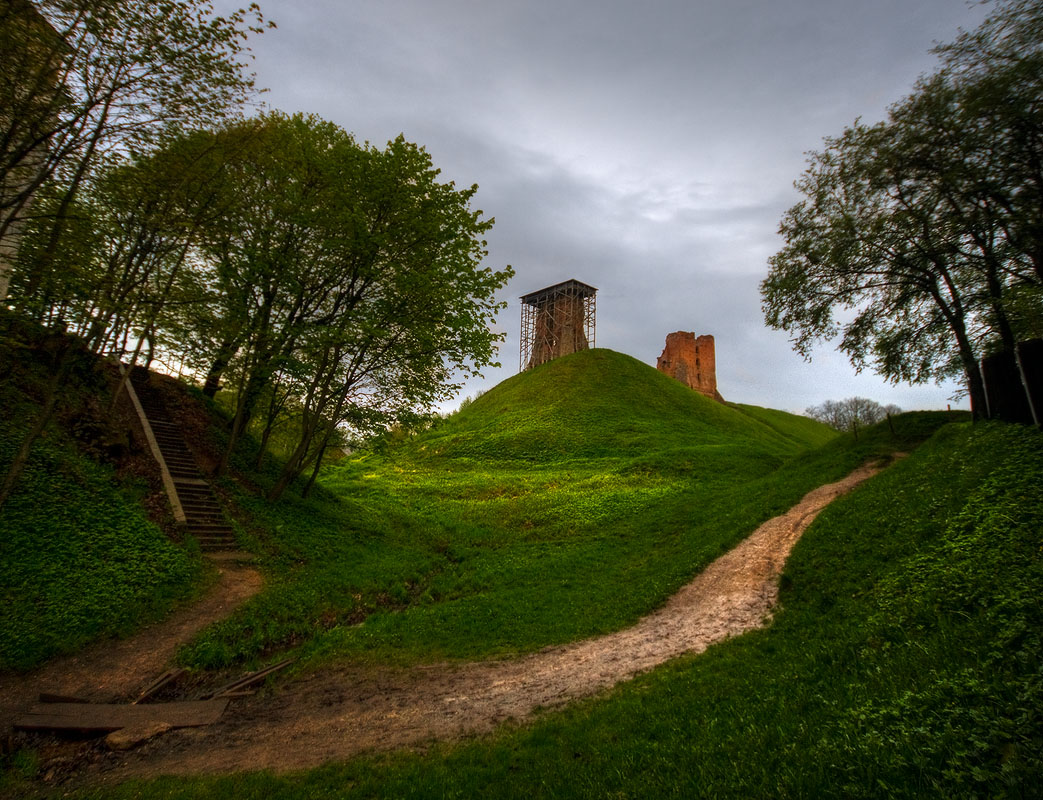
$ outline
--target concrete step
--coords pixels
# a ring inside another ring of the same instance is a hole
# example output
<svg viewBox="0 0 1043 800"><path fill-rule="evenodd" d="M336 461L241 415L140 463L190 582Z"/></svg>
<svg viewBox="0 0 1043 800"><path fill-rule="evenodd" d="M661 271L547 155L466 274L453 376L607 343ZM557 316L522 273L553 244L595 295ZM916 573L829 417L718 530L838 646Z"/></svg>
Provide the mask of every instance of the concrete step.
<svg viewBox="0 0 1043 800"><path fill-rule="evenodd" d="M202 496L210 498L214 496L209 486L199 486L182 482L175 482L175 486L180 496L191 497L198 496Z"/></svg>
<svg viewBox="0 0 1043 800"><path fill-rule="evenodd" d="M193 506L187 507L183 506L186 512L186 516L189 517L189 522L193 518L205 518L209 520L216 518L224 522L225 518L222 510L216 506L208 506L204 507L198 506Z"/></svg>
<svg viewBox="0 0 1043 800"><path fill-rule="evenodd" d="M201 550L206 551L211 551L236 549L238 546L234 539L204 539L196 537Z"/></svg>
<svg viewBox="0 0 1043 800"><path fill-rule="evenodd" d="M148 371L137 366L131 373L131 380L168 470L174 481L174 486L186 518L186 530L197 539L203 551L236 555L238 551L233 528L229 524L209 484L202 476L196 459L186 442L179 424L172 420L160 393L151 386Z"/></svg>
<svg viewBox="0 0 1043 800"><path fill-rule="evenodd" d="M194 535L234 535L233 529L226 523L190 523L187 524L187 530Z"/></svg>
<svg viewBox="0 0 1043 800"><path fill-rule="evenodd" d="M167 464L168 468L197 469L196 462L192 459L181 457L168 458L164 452L164 459Z"/></svg>
<svg viewBox="0 0 1043 800"><path fill-rule="evenodd" d="M222 509L215 505L187 505L183 503L182 506L188 519L224 519L224 515Z"/></svg>

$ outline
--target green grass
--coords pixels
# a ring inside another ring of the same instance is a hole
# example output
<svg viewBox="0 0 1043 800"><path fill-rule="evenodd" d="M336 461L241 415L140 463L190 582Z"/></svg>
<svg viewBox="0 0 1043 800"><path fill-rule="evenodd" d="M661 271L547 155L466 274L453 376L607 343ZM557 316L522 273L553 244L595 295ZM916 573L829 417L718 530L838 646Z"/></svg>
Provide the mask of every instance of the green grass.
<svg viewBox="0 0 1043 800"><path fill-rule="evenodd" d="M256 662L293 649L305 668L336 660L399 664L494 657L527 651L625 627L660 604L693 575L764 520L786 509L807 491L838 472L831 458L778 472L780 465L837 435L813 421L763 409L735 409L707 399L628 356L597 349L558 360L512 378L421 435L356 454L323 473L324 496L314 501L289 500L274 507L242 498L261 524L252 539L272 577L270 588L226 622L213 627L180 654L183 664L204 668Z"/></svg>
<svg viewBox="0 0 1043 800"><path fill-rule="evenodd" d="M436 745L427 753L372 756L280 778L261 772L231 777L135 782L80 797L395 798L464 797L1039 797L1043 783L1043 681L1040 632L1043 627L1043 436L1018 426L963 424L944 428L928 444L823 512L798 543L787 566L781 609L771 627L716 646L701 656L682 658L600 696L520 727L507 725L494 735L455 745Z"/></svg>
<svg viewBox="0 0 1043 800"><path fill-rule="evenodd" d="M81 797L785 797L1038 797L1043 783L1043 644L1043 436L1016 426L945 424L960 415L913 413L861 432L857 440L784 412L710 402L627 356L598 350L559 360L511 379L418 437L393 437L326 470L315 498L269 505L245 495L241 539L261 556L266 590L225 622L209 628L179 655L182 662L201 669L253 664L294 652L300 672L342 662L392 665L505 656L624 627L660 604L721 552L814 487L838 478L868 459L903 450L912 454L823 512L796 547L783 575L782 606L772 626L675 661L590 700L470 742L434 745L426 754L382 754L283 777L260 772L223 778L168 779L79 792ZM31 795L32 753L9 757L6 787Z"/></svg>
<svg viewBox="0 0 1043 800"><path fill-rule="evenodd" d="M199 589L203 571L199 555L176 546L146 515L141 505L142 487L117 479L113 467L98 463L87 443L98 446L99 431L87 407L107 402L105 382L93 371L91 360L77 354L77 364L65 386L57 417L34 447L24 474L0 515L0 669L26 670L57 654L73 652L96 638L129 633L144 623L158 618ZM26 430L39 411L31 396L40 392L47 374L28 353L41 342L31 333L17 329L1 337L0 367L6 378L0 386L0 475L4 475Z"/></svg>

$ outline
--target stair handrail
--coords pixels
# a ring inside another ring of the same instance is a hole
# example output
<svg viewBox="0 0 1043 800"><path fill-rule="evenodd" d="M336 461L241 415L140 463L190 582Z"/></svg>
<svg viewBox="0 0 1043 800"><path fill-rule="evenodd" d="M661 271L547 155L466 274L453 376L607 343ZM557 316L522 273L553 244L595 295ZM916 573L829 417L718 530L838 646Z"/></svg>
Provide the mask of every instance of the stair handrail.
<svg viewBox="0 0 1043 800"><path fill-rule="evenodd" d="M181 503L172 477L158 444L151 426L131 381L128 379L125 383L128 396L137 414L150 449L159 466L162 480L176 523L187 524L187 518ZM116 360L122 377L125 373L127 368L122 361Z"/></svg>

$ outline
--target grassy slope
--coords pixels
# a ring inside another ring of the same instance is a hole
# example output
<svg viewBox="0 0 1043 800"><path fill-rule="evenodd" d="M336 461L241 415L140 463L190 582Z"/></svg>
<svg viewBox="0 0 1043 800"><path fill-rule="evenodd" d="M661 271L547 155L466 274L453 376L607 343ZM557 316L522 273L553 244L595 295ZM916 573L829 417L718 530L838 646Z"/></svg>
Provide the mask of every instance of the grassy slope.
<svg viewBox="0 0 1043 800"><path fill-rule="evenodd" d="M757 420L772 428L782 436L792 439L800 444L820 446L825 444L837 435L832 429L808 417L798 416L782 411L741 404L729 404L732 408Z"/></svg>
<svg viewBox="0 0 1043 800"><path fill-rule="evenodd" d="M316 798L325 797L867 797L1040 797L1043 780L1043 675L1041 671L1043 568L1043 435L1017 426L961 424L944 428L927 445L825 511L808 530L788 562L780 611L771 627L719 645L702 655L681 659L592 700L523 727L462 744L437 746L425 755L393 753L279 778L264 773L220 779L165 780L122 786L111 796Z"/></svg>
<svg viewBox="0 0 1043 800"><path fill-rule="evenodd" d="M438 746L427 756L394 753L280 779L265 775L130 785L86 796L252 797L607 796L1037 796L1043 735L1040 627L1043 442L1038 433L1013 426L948 426L926 446L823 514L798 545L784 578L783 609L772 627L675 663L539 722L467 744ZM518 376L423 436L347 461L326 476L327 494L270 508L246 498L262 523L243 533L263 555L272 585L262 597L182 654L187 663L220 665L258 659L295 645L307 666L333 659L394 663L506 654L619 627L646 612L761 520L875 454L913 447L936 430L946 414L910 414L862 435L857 442L777 411L711 403L623 355L597 350Z"/></svg>
<svg viewBox="0 0 1043 800"><path fill-rule="evenodd" d="M256 547L267 554L272 587L229 621L210 630L181 655L185 664L214 667L262 658L292 646L312 664L331 659L392 663L481 658L530 650L622 627L656 607L707 563L765 519L787 508L809 489L837 473L835 464L788 472L782 481L771 477L780 465L832 434L817 424L779 412L765 412L772 424L703 397L630 357L597 349L558 360L504 382L452 418L416 438L346 460L325 475L324 484L338 499L252 506L272 534L257 532Z"/></svg>
<svg viewBox="0 0 1043 800"><path fill-rule="evenodd" d="M26 471L0 515L0 669L27 669L54 655L74 651L95 638L123 634L168 611L176 601L190 595L199 583L202 572L200 558L176 546L150 521L140 505L142 487L118 480L113 468L83 453L85 440L97 442L96 416L86 412L93 406L108 403L106 383L86 356L78 355L55 420L35 446ZM5 320L0 320L0 409L0 473L5 472L25 432L39 411L31 396L40 394L47 375L31 355L33 347L54 346L55 340L45 343L39 332L24 328L7 329Z"/></svg>
<svg viewBox="0 0 1043 800"><path fill-rule="evenodd" d="M451 422L421 438L413 450L422 450L428 463L440 456L453 460L479 458L499 463L513 461L545 463L585 459L630 457L643 452L661 453L685 447L746 446L761 452L790 456L801 446L820 443L834 435L827 427L806 418L749 407L734 408L706 398L630 356L599 348L559 359L512 377L476 400Z"/></svg>

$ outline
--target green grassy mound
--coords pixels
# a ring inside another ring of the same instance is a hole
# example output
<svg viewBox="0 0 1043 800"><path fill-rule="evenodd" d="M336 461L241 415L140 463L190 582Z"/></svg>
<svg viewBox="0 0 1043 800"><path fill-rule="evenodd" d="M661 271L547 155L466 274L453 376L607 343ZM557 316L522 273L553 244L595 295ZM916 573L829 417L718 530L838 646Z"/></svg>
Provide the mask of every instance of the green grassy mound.
<svg viewBox="0 0 1043 800"><path fill-rule="evenodd" d="M711 400L632 357L599 348L560 358L512 377L480 397L441 426L416 440L414 447L405 449L418 459L481 459L494 462L526 461L543 464L575 459L620 458L649 452L664 453L683 447L743 447L765 453L789 456L798 448L820 444L835 435L828 427L807 418L753 407L733 407Z"/></svg>
<svg viewBox="0 0 1043 800"><path fill-rule="evenodd" d="M597 349L563 358L504 382L431 431L351 456L322 475L325 495L304 502L290 497L274 507L243 498L261 524L243 535L264 558L270 577L266 591L226 622L213 627L180 654L184 664L206 668L261 661L294 649L305 669L330 661L407 664L504 656L622 628L654 609L710 562L768 518L785 510L812 488L847 473L873 450L905 446L887 430L863 436L857 445L814 422L780 412L726 406L707 399L628 356ZM921 438L944 417L911 415L898 427ZM821 452L811 446L830 441Z"/></svg>
<svg viewBox="0 0 1043 800"><path fill-rule="evenodd" d="M718 645L702 655L679 659L604 695L518 729L508 725L497 735L459 744L436 745L427 753L377 756L284 777L261 773L231 777L135 783L84 797L111 796L319 798L324 797L715 797L756 798L1039 797L1043 779L1043 641L1043 537L1043 435L1017 426L961 424L944 428L928 443L822 513L796 547L786 568L781 609L771 627Z"/></svg>

